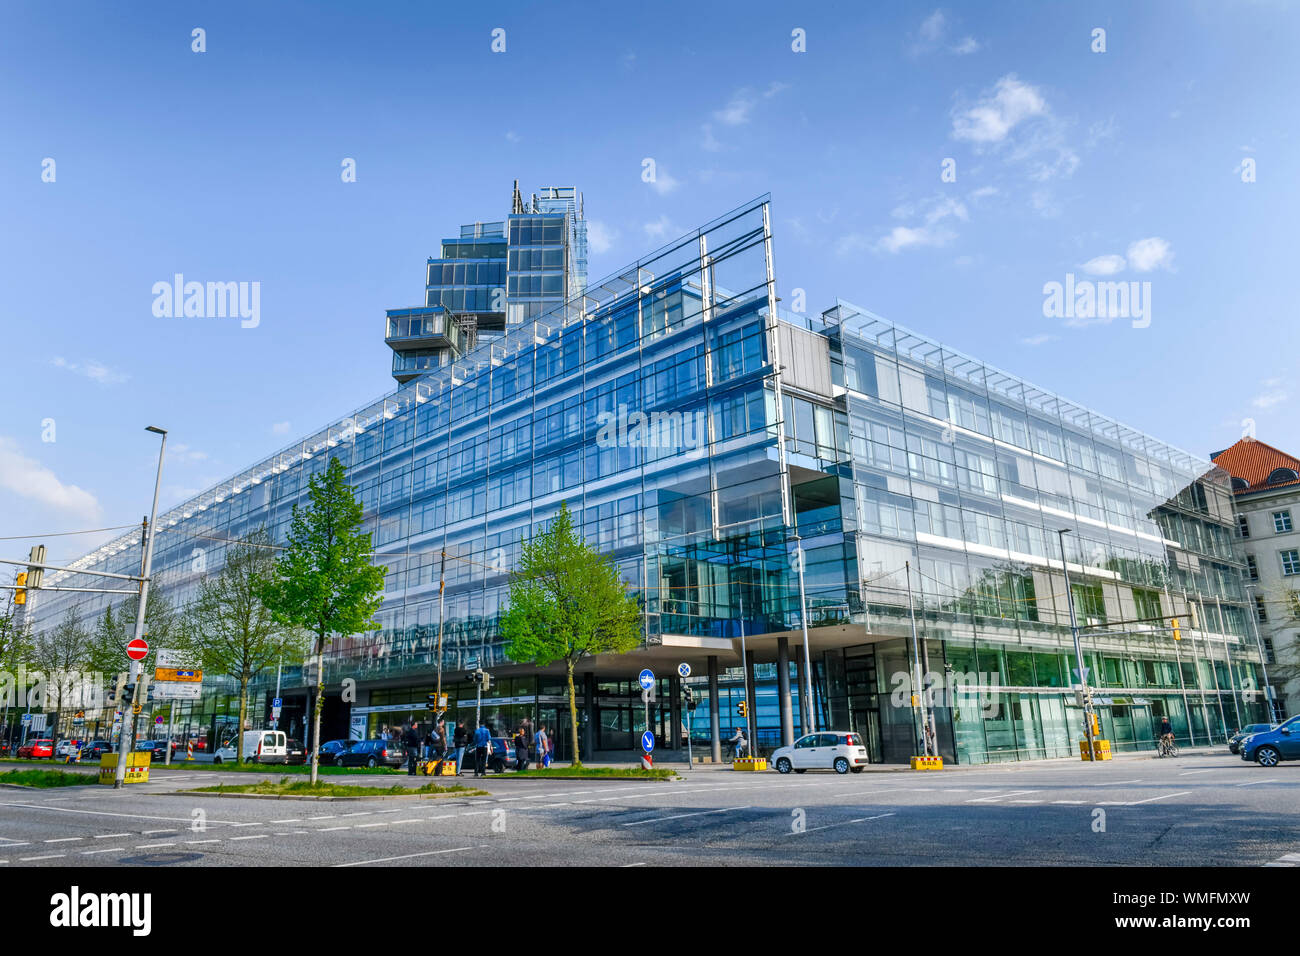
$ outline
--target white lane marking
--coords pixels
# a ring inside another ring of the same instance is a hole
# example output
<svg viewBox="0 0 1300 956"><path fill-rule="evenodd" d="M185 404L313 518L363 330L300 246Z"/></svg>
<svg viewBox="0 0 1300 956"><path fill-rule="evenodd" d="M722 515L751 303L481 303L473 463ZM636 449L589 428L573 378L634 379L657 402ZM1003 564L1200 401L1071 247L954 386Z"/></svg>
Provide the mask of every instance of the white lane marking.
<svg viewBox="0 0 1300 956"><path fill-rule="evenodd" d="M1224 770L1231 768L1209 768L1205 769L1182 772L1178 775L1191 775Z"/></svg>
<svg viewBox="0 0 1300 956"><path fill-rule="evenodd" d="M231 842L262 839L270 838L268 834L260 834L258 835L252 835L228 838Z"/></svg>
<svg viewBox="0 0 1300 956"><path fill-rule="evenodd" d="M279 824L294 823L299 822L297 818L288 818L290 819L272 820L268 823L275 824Z"/></svg>
<svg viewBox="0 0 1300 956"><path fill-rule="evenodd" d="M171 847L177 845L175 842L165 842L163 843L158 843L142 845L138 845L134 848L138 850Z"/></svg>
<svg viewBox="0 0 1300 956"><path fill-rule="evenodd" d="M725 808L713 810L693 812L624 823L621 825L626 827L652 823L656 823L703 815L731 812L738 810L748 809L748 806L741 806L737 807Z"/></svg>
<svg viewBox="0 0 1300 956"><path fill-rule="evenodd" d="M460 847L447 849L370 860L358 861L334 865L340 868L387 862L442 854L467 851L475 847ZM487 845L479 845L480 848Z"/></svg>
<svg viewBox="0 0 1300 956"><path fill-rule="evenodd" d="M195 845L217 843L222 841L219 839L206 839L204 840L185 841L184 845Z"/></svg>
<svg viewBox="0 0 1300 956"><path fill-rule="evenodd" d="M622 867L624 868L639 867L647 865L645 862L635 862L637 863L627 864Z"/></svg>
<svg viewBox="0 0 1300 956"><path fill-rule="evenodd" d="M831 828L852 824L871 821L896 815L894 811L869 817L855 819L838 823L824 825L817 827L809 828L803 833L809 833ZM786 835L802 835L793 832Z"/></svg>
<svg viewBox="0 0 1300 956"><path fill-rule="evenodd" d="M46 843L52 843L78 841L84 837L66 837L64 838L56 838L43 840Z"/></svg>
<svg viewBox="0 0 1300 956"><path fill-rule="evenodd" d="M1148 798L1136 801L1118 801L1098 802L1097 806L1133 806L1184 795L1188 795L1192 791L1185 791L1176 793L1162 795Z"/></svg>
<svg viewBox="0 0 1300 956"><path fill-rule="evenodd" d="M4 844L3 848L8 849L13 847L24 846L30 845L30 841L23 841L21 842L13 842Z"/></svg>
<svg viewBox="0 0 1300 956"><path fill-rule="evenodd" d="M1040 804L1046 801L1039 799L1014 799L1007 802L1014 804Z"/></svg>
<svg viewBox="0 0 1300 956"><path fill-rule="evenodd" d="M330 832L342 830L351 829L351 826L337 826L339 827L323 828L319 829L315 832Z"/></svg>
<svg viewBox="0 0 1300 956"><path fill-rule="evenodd" d="M1093 786L1108 786L1132 783L1137 783L1141 782L1141 777L1128 780L1110 781L1099 781L1091 785Z"/></svg>
<svg viewBox="0 0 1300 956"><path fill-rule="evenodd" d="M180 831L174 828L164 828L162 829L158 829L142 831L142 835L151 835L165 833L175 833Z"/></svg>
<svg viewBox="0 0 1300 956"><path fill-rule="evenodd" d="M1268 779L1251 781L1238 784L1236 786L1242 787L1277 782L1277 778L1266 778Z"/></svg>
<svg viewBox="0 0 1300 956"><path fill-rule="evenodd" d="M1086 803L1088 801L1076 800L1056 800L1051 802L1054 804L1075 805L1081 805Z"/></svg>
<svg viewBox="0 0 1300 956"><path fill-rule="evenodd" d="M124 833L117 833L115 834L107 834L95 835L92 839L108 839L126 837L130 836L132 834Z"/></svg>
<svg viewBox="0 0 1300 956"><path fill-rule="evenodd" d="M64 857L66 854L59 853L61 854L56 854L18 858L18 862L26 862L44 860Z"/></svg>
<svg viewBox="0 0 1300 956"><path fill-rule="evenodd" d="M320 815L318 816L312 816L305 819L314 820L335 819L334 815Z"/></svg>
<svg viewBox="0 0 1300 956"><path fill-rule="evenodd" d="M103 853L107 853L120 852L125 850L125 847L113 847L115 848L110 848L82 851L81 850L81 855L91 855Z"/></svg>
<svg viewBox="0 0 1300 956"><path fill-rule="evenodd" d="M994 802L1010 798L1019 795L1035 793L1041 791L1037 790L1014 790L1003 794L998 794L997 795L971 799L964 802L973 803L983 803Z"/></svg>
<svg viewBox="0 0 1300 956"><path fill-rule="evenodd" d="M134 819L153 820L190 823L190 818L181 818L133 813L124 813L95 810L87 810L72 808L59 808L38 804L6 803L0 803L0 807L8 807L26 809L45 810L55 812L116 817L125 817ZM219 821L209 820L209 824L216 823L235 826L257 824L241 824L223 820Z"/></svg>
<svg viewBox="0 0 1300 956"><path fill-rule="evenodd" d="M391 824L387 821L383 822L375 822L364 824L358 825L357 828L366 828L387 826Z"/></svg>

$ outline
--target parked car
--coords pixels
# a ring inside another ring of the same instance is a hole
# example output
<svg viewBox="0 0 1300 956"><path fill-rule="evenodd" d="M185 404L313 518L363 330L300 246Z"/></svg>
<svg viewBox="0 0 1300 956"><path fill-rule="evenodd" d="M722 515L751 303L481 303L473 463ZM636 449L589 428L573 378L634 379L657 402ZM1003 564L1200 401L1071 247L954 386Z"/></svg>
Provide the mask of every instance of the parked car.
<svg viewBox="0 0 1300 956"><path fill-rule="evenodd" d="M1238 747L1242 760L1253 761L1264 767L1273 767L1283 760L1300 760L1300 716L1296 716L1271 729L1246 737Z"/></svg>
<svg viewBox="0 0 1300 956"><path fill-rule="evenodd" d="M59 741L54 750L54 757L61 759L76 756L80 752L79 742L72 739L64 739Z"/></svg>
<svg viewBox="0 0 1300 956"><path fill-rule="evenodd" d="M299 765L305 764L308 756L305 748L301 741L292 738L288 738L286 746L286 764Z"/></svg>
<svg viewBox="0 0 1300 956"><path fill-rule="evenodd" d="M1228 742L1229 751L1235 754L1239 753L1240 742L1247 737L1257 733L1261 733L1272 729L1275 725L1268 723L1259 723L1249 725L1231 736Z"/></svg>
<svg viewBox="0 0 1300 956"><path fill-rule="evenodd" d="M111 742L106 740L94 740L87 743L81 750L81 760L97 760L105 754L113 752L113 748Z"/></svg>
<svg viewBox="0 0 1300 956"><path fill-rule="evenodd" d="M284 732L271 730L245 731L242 738L243 761L267 764L286 764L288 759L287 737ZM235 746L233 738L216 751L214 755L214 763L236 762Z"/></svg>
<svg viewBox="0 0 1300 956"><path fill-rule="evenodd" d="M806 735L796 740L793 746L777 748L768 761L779 773L786 774L792 771L802 773L809 769L832 769L841 774L862 772L869 761L868 753L857 733L842 731L833 731Z"/></svg>
<svg viewBox="0 0 1300 956"><path fill-rule="evenodd" d="M363 766L374 768L382 765L394 768L400 768L406 759L405 752L401 746L384 739L372 739L374 740L353 741L348 749L336 755L334 765L342 767L351 767Z"/></svg>
<svg viewBox="0 0 1300 956"><path fill-rule="evenodd" d="M19 758L35 759L52 758L54 750L54 741L49 738L39 738L31 740L19 747L17 754Z"/></svg>
<svg viewBox="0 0 1300 956"><path fill-rule="evenodd" d="M503 773L515 764L515 752L512 742L503 737L492 737L491 742L491 747L488 753L485 768L487 772ZM466 748L463 761L464 765L457 770L473 773L475 766L475 749L471 741L470 745Z"/></svg>
<svg viewBox="0 0 1300 956"><path fill-rule="evenodd" d="M357 741L347 740L332 740L321 744L318 762L322 765L335 765L337 757Z"/></svg>
<svg viewBox="0 0 1300 956"><path fill-rule="evenodd" d="M135 742L134 751L151 753L151 762L156 764L165 762L167 752L168 742L163 740L145 740ZM171 748L173 759L177 748L173 741Z"/></svg>

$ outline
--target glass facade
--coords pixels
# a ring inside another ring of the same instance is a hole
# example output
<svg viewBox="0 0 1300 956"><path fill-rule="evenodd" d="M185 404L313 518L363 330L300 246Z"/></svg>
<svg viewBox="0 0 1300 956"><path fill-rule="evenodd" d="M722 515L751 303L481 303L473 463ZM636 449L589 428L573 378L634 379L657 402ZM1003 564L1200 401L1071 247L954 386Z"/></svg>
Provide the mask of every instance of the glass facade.
<svg viewBox="0 0 1300 956"><path fill-rule="evenodd" d="M915 610L927 699L932 700L941 751L964 763L1066 754L1081 726L1058 530L1062 530L1090 678L1115 748L1147 746L1161 713L1198 742L1259 717L1243 688L1261 686L1249 633L1230 486L1213 466L843 302L816 319L777 311L767 196L739 208L603 280L587 284L580 198L557 190L494 223L468 225L429 265L429 304L387 313L387 336L402 387L159 517L155 587L183 605L233 541L263 526L280 543L311 476L339 457L363 505L379 563L389 569L375 631L338 638L326 656L326 686L356 680L355 701L327 694L325 738L366 735L421 712L440 663L455 714L473 716L468 668L492 669L491 719L511 728L525 715L567 733L567 689L556 671L506 661L496 625L522 544L566 502L586 540L611 556L643 606L643 644L632 656L587 660L577 692L586 748L628 752L646 717L631 681L643 665L667 676L688 660L700 707L688 719L680 710L677 678L665 679L650 723L666 745L711 743L713 717L729 737L743 692L741 638L755 662L752 683L758 747L767 751L801 728L860 731L875 760L903 760L916 749L909 606ZM503 272L507 285L499 334L470 333L449 294L489 287ZM228 687L213 686L203 701L183 707L190 733L211 737L229 717ZM108 596L45 592L36 601L37 627L53 626L71 605L91 621ZM74 566L130 573L141 563L134 533L81 558ZM286 668L282 694L289 724L307 711L310 675ZM1196 612L1175 643L1165 615ZM255 684L254 725L265 721L268 687ZM439 615L440 552L447 551L445 610ZM714 694L705 667L722 672Z"/></svg>

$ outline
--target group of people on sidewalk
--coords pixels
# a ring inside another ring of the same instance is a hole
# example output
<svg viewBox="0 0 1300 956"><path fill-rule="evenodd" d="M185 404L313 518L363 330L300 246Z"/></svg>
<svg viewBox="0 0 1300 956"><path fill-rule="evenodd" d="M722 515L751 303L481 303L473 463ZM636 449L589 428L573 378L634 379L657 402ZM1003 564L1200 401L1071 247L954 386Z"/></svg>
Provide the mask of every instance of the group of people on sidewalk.
<svg viewBox="0 0 1300 956"><path fill-rule="evenodd" d="M414 721L404 724L400 733L394 732L392 737L405 751L409 775L417 775L420 759L434 761L453 760L459 777L464 771L466 751L472 750L474 777L485 776L493 744L492 727L482 721L471 735L462 720L457 722L449 737L445 722L438 718L422 735L419 723ZM513 735L506 735L515 757L514 770L525 770L533 762L549 768L553 759L553 746L544 723L534 730L531 720L525 718Z"/></svg>

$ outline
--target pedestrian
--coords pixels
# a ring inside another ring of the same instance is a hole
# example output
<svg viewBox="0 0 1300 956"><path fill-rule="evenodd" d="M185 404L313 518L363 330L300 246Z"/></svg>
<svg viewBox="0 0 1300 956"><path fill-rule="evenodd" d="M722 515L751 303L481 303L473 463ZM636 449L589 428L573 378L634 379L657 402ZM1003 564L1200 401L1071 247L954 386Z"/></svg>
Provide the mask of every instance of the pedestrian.
<svg viewBox="0 0 1300 956"><path fill-rule="evenodd" d="M541 767L545 768L549 768L551 760L550 746L546 731L546 725L543 724L539 726L534 738L535 744L536 759Z"/></svg>
<svg viewBox="0 0 1300 956"><path fill-rule="evenodd" d="M419 759L421 740L418 730L418 723L411 723L404 732L403 738L408 764L408 775L417 775L417 764Z"/></svg>
<svg viewBox="0 0 1300 956"><path fill-rule="evenodd" d="M480 723L474 734L475 777L485 777L488 751L491 745L491 734L486 725Z"/></svg>
<svg viewBox="0 0 1300 956"><path fill-rule="evenodd" d="M454 729L453 744L455 752L456 771L458 776L463 772L463 762L465 750L468 742L468 732L464 725L463 721L458 720Z"/></svg>
<svg viewBox="0 0 1300 956"><path fill-rule="evenodd" d="M727 742L734 745L734 756L738 759L742 757L747 743L745 736L740 728L736 727L734 730L734 735Z"/></svg>
<svg viewBox="0 0 1300 956"><path fill-rule="evenodd" d="M424 734L422 742L422 752L424 760L429 760L432 755L434 740L432 728Z"/></svg>
<svg viewBox="0 0 1300 956"><path fill-rule="evenodd" d="M520 728L516 733L514 737L514 745L516 761L516 771L519 772L526 770L529 764L528 744L529 742L524 728L521 724Z"/></svg>

